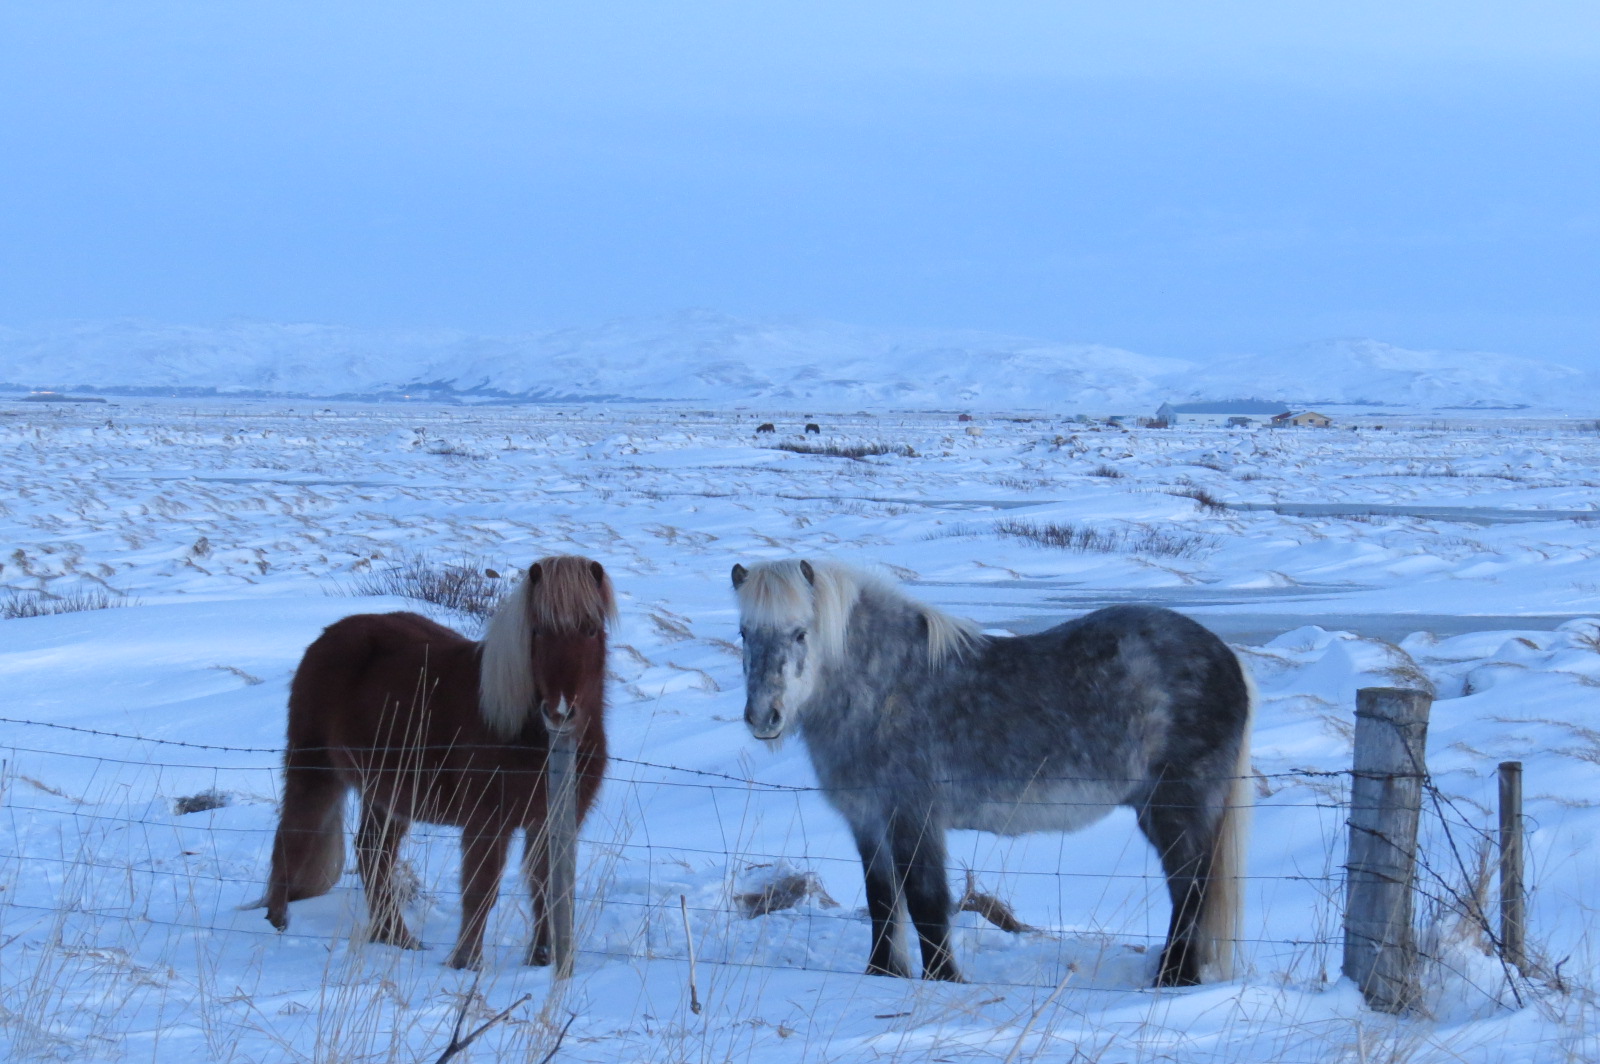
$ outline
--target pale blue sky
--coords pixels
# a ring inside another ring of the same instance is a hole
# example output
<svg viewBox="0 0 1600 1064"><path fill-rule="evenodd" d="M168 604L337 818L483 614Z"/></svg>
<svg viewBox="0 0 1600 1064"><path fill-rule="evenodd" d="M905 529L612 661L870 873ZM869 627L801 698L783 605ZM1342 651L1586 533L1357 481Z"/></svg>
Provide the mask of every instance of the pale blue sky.
<svg viewBox="0 0 1600 1064"><path fill-rule="evenodd" d="M1416 347L1472 347L1600 366L1600 4L1435 2L913 3L508 2L366 3L0 0L0 325L127 316L196 323L236 316L374 326L443 325L490 332L556 327L699 306L739 315L799 315L867 324L993 329L1185 357L1269 350L1329 336L1364 335Z"/></svg>

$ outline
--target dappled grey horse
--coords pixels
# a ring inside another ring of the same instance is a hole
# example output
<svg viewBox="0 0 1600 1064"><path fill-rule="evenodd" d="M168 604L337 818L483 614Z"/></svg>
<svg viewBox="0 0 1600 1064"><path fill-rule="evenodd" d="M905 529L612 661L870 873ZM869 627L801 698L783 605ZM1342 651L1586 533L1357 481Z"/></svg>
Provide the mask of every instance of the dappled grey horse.
<svg viewBox="0 0 1600 1064"><path fill-rule="evenodd" d="M770 743L799 728L828 799L850 824L863 862L872 932L869 974L911 975L896 934L903 904L920 938L924 978L961 979L948 945L951 899L946 870L945 830L958 827L1009 834L1082 829L1120 805L1130 807L1161 859L1172 903L1168 935L1156 974L1157 985L1192 985L1207 975L1230 978L1242 860L1251 692L1238 658L1216 635L1182 615L1157 607L1117 606L1020 638L982 636L975 625L910 599L889 582L832 562L788 560L732 568L739 606L747 696L746 721L753 735Z"/></svg>

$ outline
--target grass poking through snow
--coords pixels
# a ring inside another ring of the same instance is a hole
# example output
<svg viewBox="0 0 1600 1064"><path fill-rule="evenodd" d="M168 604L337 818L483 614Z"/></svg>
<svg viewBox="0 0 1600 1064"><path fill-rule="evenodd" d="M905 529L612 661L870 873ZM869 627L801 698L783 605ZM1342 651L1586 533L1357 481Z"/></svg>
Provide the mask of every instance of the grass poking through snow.
<svg viewBox="0 0 1600 1064"><path fill-rule="evenodd" d="M1154 555L1182 558L1196 557L1215 546L1214 540L1207 536L1146 528L1134 529L1111 529L1065 523L1039 523L1016 519L998 521L993 527L995 532L1002 535L1025 539L1041 545L1081 552Z"/></svg>

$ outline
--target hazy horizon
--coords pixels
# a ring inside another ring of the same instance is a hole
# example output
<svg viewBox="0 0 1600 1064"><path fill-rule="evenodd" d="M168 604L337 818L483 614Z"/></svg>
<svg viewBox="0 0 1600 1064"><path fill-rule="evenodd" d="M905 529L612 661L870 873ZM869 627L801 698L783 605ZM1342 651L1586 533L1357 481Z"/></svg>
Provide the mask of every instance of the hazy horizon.
<svg viewBox="0 0 1600 1064"><path fill-rule="evenodd" d="M704 307L739 318L800 318L880 328L972 329L1203 361L1344 337L1368 337L1412 349L1490 351L1600 369L1600 92L1600 9L1584 4L1350 3L1315 11L1263 3L1067 5L1001 11L960 4L784 5L756 11L735 3L552 5L481 2L437 8L170 0L123 8L82 2L0 8L0 177L11 207L0 218L0 323L22 328L69 321L320 322L365 329L446 328L493 335L583 327Z"/></svg>

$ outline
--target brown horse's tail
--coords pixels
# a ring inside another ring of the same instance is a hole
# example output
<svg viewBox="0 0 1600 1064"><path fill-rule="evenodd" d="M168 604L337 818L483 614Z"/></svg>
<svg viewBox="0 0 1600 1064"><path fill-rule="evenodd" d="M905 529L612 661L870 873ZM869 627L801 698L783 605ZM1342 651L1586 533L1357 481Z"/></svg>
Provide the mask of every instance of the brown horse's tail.
<svg viewBox="0 0 1600 1064"><path fill-rule="evenodd" d="M281 931L288 926L288 902L325 894L337 884L345 865L344 811L347 786L322 750L292 751L286 771L281 814L272 849L271 870L266 895L254 907L267 906L267 920Z"/></svg>
<svg viewBox="0 0 1600 1064"><path fill-rule="evenodd" d="M288 902L328 893L337 883L345 866L344 809L349 785L331 758L331 748L322 726L329 708L327 703L332 687L323 665L332 653L366 652L366 646L349 647L348 633L334 625L309 648L293 680L289 700L289 739L279 823L273 843L269 881L265 897L251 907L266 906L268 921L281 931L288 926Z"/></svg>

